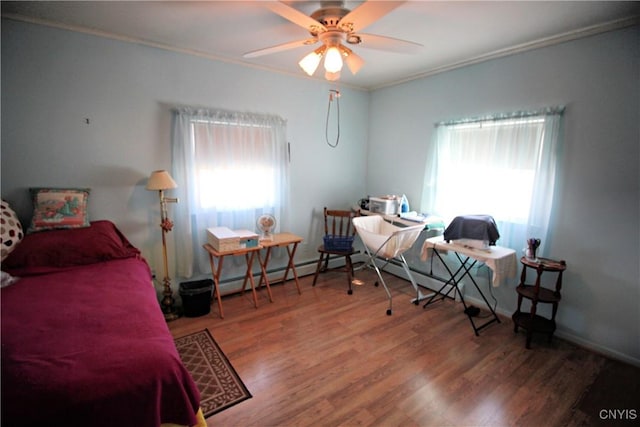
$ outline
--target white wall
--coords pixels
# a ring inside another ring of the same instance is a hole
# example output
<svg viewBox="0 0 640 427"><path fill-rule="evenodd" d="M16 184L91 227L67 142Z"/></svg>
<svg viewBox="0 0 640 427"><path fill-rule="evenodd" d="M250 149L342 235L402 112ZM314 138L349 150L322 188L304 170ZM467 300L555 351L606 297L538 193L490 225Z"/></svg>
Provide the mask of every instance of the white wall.
<svg viewBox="0 0 640 427"><path fill-rule="evenodd" d="M301 77L297 78L164 50L3 19L2 24L2 111L1 180L2 197L12 204L24 222L30 218L32 206L27 194L30 186L91 187L90 219L109 219L115 222L160 273L162 266L157 194L145 190L146 179L153 170L171 168L170 146L171 106L191 105L280 115L287 120L288 140L291 144L291 209L293 221L285 228L305 238L296 255L297 261L316 260L321 233L319 220L324 206L349 207L364 194L366 158L361 154L366 151L369 93L340 87L341 136L337 149L330 148L325 141L325 124L330 84ZM238 274L225 268L225 275Z"/></svg>
<svg viewBox="0 0 640 427"><path fill-rule="evenodd" d="M536 50L460 69L376 91L372 94L370 123L368 192L406 192L413 207L428 211L428 206L421 206L422 180L434 124L443 120L566 104L564 141L560 163L560 180L554 204L552 237L545 256L567 260L568 268L564 278L563 295L557 318L559 334L640 365L640 287L639 278L640 246L639 105L640 47L639 27L635 27ZM501 312L509 315L516 309L515 283L495 290ZM463 191L483 191L490 197L492 187L501 183L486 183L480 177Z"/></svg>

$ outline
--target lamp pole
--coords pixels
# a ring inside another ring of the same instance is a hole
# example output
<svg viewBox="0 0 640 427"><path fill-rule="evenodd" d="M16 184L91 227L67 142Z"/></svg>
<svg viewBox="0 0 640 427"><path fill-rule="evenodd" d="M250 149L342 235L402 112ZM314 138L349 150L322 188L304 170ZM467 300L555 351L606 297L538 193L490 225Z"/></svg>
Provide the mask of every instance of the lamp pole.
<svg viewBox="0 0 640 427"><path fill-rule="evenodd" d="M177 188L177 184L166 170L157 170L152 173L147 183L146 190L158 190L161 212L161 217L160 226L162 230L162 239L163 261L164 272L163 283L163 298L161 302L162 311L166 321L176 320L179 316L174 306L175 301L171 287L171 280L169 276L166 237L166 233L172 230L174 224L168 217L166 203L178 203L178 198L168 198L164 196L164 189L170 189Z"/></svg>
<svg viewBox="0 0 640 427"><path fill-rule="evenodd" d="M173 222L168 219L166 205L167 202L177 202L177 199L167 198L164 197L163 190L159 190L159 194L161 206L161 220L162 236L163 258L164 273L163 284L163 293L162 306L165 320L169 321L177 319L179 316L176 311L174 306L175 302L171 285L171 281L168 270L168 261L166 239L166 233L172 230L173 226Z"/></svg>

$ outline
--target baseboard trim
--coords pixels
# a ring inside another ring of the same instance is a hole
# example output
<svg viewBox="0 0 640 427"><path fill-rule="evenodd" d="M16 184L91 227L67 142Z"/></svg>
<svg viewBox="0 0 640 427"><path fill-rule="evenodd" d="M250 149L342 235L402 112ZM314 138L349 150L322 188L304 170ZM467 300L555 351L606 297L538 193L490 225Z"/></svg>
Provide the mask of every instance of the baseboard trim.
<svg viewBox="0 0 640 427"><path fill-rule="evenodd" d="M563 329L560 328L556 330L555 335L567 341L589 350L607 357L613 359L638 367L640 367L640 359L632 357L620 352L608 348L582 338Z"/></svg>

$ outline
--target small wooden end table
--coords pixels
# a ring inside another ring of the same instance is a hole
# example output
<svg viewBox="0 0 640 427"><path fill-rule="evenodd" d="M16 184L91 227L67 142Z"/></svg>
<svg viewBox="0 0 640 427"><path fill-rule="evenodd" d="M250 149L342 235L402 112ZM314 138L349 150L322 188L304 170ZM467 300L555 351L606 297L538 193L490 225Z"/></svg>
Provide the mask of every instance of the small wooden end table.
<svg viewBox="0 0 640 427"><path fill-rule="evenodd" d="M211 245L207 243L203 245L204 249L208 252L214 284L214 290L217 300L220 318L224 318L221 298L219 281L225 256L245 256L247 267L244 280L243 291L245 291L247 279L249 280L253 294L254 306L258 306L254 280L252 272L252 267L255 256L263 247L259 245L254 247L243 248L227 251L218 251ZM271 293L268 282L267 287L269 295L269 299L272 301ZM261 263L262 274L264 275L264 269ZM214 264L217 258L217 266Z"/></svg>
<svg viewBox="0 0 640 427"><path fill-rule="evenodd" d="M514 323L514 332L518 332L519 327L526 329L526 349L531 348L531 342L533 333L543 333L548 335L548 339L550 342L556 327L555 319L559 303L561 299L562 277L567 266L565 260L554 260L546 258L540 258L533 260L523 257L520 260L522 267L520 282L516 289L518 296L517 311L511 316ZM555 289L549 289L541 286L541 277L544 272L552 272L557 273ZM538 303L552 304L552 313L551 318L546 318L537 314L537 307ZM536 276L534 284L527 283L526 271L529 268L536 272ZM521 307L523 298L531 301L531 307L529 312L521 311Z"/></svg>
<svg viewBox="0 0 640 427"><path fill-rule="evenodd" d="M294 261L294 257L298 244L304 240L300 237L294 234L285 232L285 233L272 234L272 240L260 240L260 246L267 249L266 250L264 261L261 258L260 253L258 253L258 259L261 265L262 271L262 275L259 282L259 288L264 282L269 290L269 281L266 274L266 270L271 256L271 250L275 247L286 247L288 255L288 263L283 278L275 281L278 282L285 282L290 270L292 271L297 290L300 295L301 293L298 277L295 267Z"/></svg>

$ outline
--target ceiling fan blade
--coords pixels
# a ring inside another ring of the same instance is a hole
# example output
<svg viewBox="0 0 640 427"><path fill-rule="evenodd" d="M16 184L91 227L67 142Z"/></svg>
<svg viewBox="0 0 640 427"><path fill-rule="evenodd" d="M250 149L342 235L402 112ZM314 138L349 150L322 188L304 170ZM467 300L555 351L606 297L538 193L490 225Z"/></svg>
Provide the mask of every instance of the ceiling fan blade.
<svg viewBox="0 0 640 427"><path fill-rule="evenodd" d="M316 34L320 32L326 31L326 27L321 23L290 6L280 1L269 1L265 2L265 6L277 14L299 26L303 27L313 34Z"/></svg>
<svg viewBox="0 0 640 427"><path fill-rule="evenodd" d="M404 1L373 1L369 0L354 9L342 18L339 23L339 26L348 32L356 32L361 30L368 26L404 3Z"/></svg>
<svg viewBox="0 0 640 427"><path fill-rule="evenodd" d="M369 34L357 34L361 41L360 47L393 52L402 53L416 53L420 51L423 45L413 42L389 37Z"/></svg>
<svg viewBox="0 0 640 427"><path fill-rule="evenodd" d="M243 58L253 58L258 57L291 49L304 46L309 46L315 44L318 40L315 38L308 38L310 39L299 40L282 44L277 45L270 47L260 49L243 54Z"/></svg>

